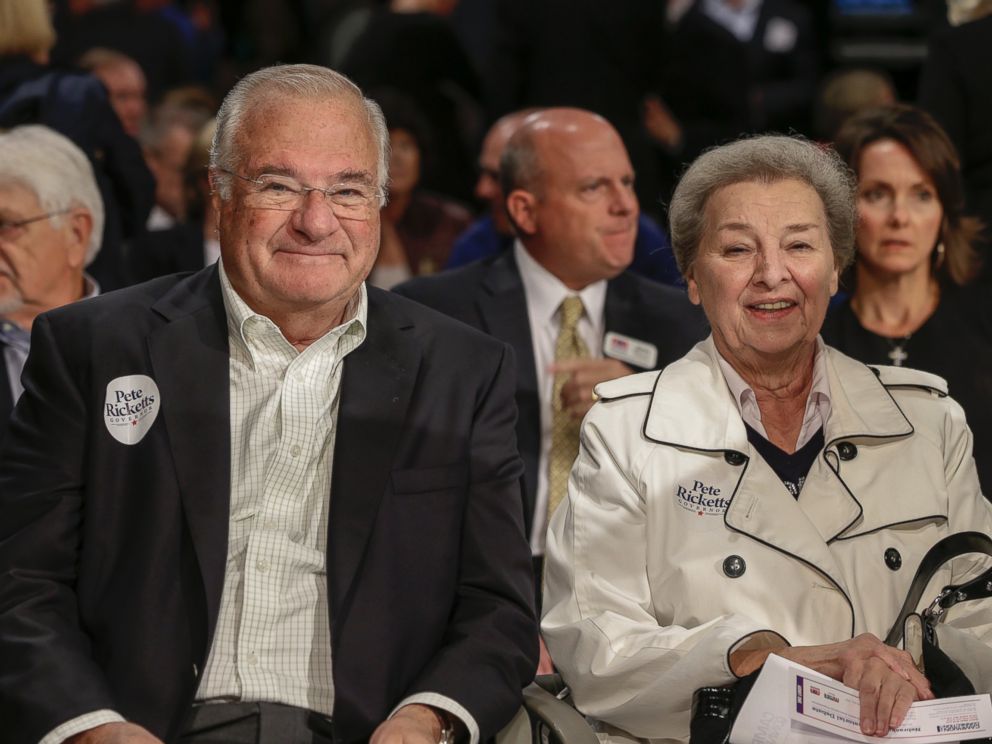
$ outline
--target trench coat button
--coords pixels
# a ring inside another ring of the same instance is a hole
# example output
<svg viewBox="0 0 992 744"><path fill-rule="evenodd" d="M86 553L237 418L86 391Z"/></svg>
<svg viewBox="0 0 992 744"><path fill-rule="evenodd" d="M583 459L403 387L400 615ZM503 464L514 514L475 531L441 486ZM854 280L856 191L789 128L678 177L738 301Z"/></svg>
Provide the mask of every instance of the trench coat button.
<svg viewBox="0 0 992 744"><path fill-rule="evenodd" d="M842 442L837 445L838 454L841 460L846 461L854 459L857 455L857 447L853 444L849 442Z"/></svg>
<svg viewBox="0 0 992 744"><path fill-rule="evenodd" d="M736 451L730 450L725 452L724 456L727 463L733 466L741 466L745 461L745 454Z"/></svg>
<svg viewBox="0 0 992 744"><path fill-rule="evenodd" d="M890 570L895 571L899 570L902 565L902 558L900 553L896 548L890 547L884 551L884 561L886 565Z"/></svg>
<svg viewBox="0 0 992 744"><path fill-rule="evenodd" d="M726 558L723 563L723 570L726 576L733 578L737 578L743 575L746 569L746 564L743 558L737 555L731 555Z"/></svg>

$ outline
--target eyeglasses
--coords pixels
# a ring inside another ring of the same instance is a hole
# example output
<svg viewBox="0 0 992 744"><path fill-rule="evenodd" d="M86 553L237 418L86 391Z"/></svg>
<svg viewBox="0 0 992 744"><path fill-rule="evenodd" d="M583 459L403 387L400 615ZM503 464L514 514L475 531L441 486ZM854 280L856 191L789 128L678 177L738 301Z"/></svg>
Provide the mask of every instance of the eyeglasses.
<svg viewBox="0 0 992 744"><path fill-rule="evenodd" d="M313 192L323 195L330 203L332 211L339 217L350 219L369 219L373 210L373 203L384 198L383 192L369 185L358 182L337 184L328 188L306 186L294 178L282 175L264 174L250 178L226 169L218 168L221 172L234 176L250 184L251 190L244 201L248 206L260 209L295 211L302 207L308 195Z"/></svg>
<svg viewBox="0 0 992 744"><path fill-rule="evenodd" d="M7 239L12 239L18 232L22 228L30 224L68 213L70 209L64 209L20 220L7 220L0 218L0 237Z"/></svg>

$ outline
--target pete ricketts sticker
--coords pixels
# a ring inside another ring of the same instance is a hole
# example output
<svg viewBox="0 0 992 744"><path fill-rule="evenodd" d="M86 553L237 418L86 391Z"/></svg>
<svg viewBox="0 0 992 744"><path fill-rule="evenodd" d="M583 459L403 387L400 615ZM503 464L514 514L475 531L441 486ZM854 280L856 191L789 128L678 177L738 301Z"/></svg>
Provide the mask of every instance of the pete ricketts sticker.
<svg viewBox="0 0 992 744"><path fill-rule="evenodd" d="M698 480L694 480L691 486L676 484L676 502L684 509L694 513L698 516L706 516L723 515L731 501L723 496L720 488L713 485L708 485Z"/></svg>
<svg viewBox="0 0 992 744"><path fill-rule="evenodd" d="M112 437L123 444L134 445L141 441L154 423L160 407L160 395L158 387L152 378L144 375L129 375L112 379L107 386L104 413L105 424Z"/></svg>

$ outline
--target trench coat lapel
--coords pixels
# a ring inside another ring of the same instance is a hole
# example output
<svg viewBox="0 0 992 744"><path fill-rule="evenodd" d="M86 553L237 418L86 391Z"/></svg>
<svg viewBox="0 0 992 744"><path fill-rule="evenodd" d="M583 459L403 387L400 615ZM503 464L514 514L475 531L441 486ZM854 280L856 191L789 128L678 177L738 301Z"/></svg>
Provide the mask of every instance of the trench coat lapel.
<svg viewBox="0 0 992 744"><path fill-rule="evenodd" d="M208 637L212 630L212 619L217 617L224 580L229 516L230 480L230 416L228 335L218 272L215 265L178 284L152 307L168 322L148 336L148 344L154 378L162 396L162 411L180 489L184 513L203 580L207 606Z"/></svg>
<svg viewBox="0 0 992 744"><path fill-rule="evenodd" d="M387 294L369 287L368 323L366 340L344 360L331 491L328 548L329 592L332 617L341 617L357 574L391 475L395 453L403 430L421 359L421 353L415 341L414 326L390 300Z"/></svg>

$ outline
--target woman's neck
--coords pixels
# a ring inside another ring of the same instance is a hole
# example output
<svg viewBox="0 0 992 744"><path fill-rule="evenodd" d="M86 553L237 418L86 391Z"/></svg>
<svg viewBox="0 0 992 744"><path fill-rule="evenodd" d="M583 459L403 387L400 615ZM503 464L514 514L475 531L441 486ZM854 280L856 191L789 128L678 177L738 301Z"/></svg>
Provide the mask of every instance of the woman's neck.
<svg viewBox="0 0 992 744"><path fill-rule="evenodd" d="M857 286L851 301L851 307L861 324L868 330L885 337L895 338L907 336L918 330L935 311L940 299L939 284L926 267L920 271L905 274L877 273L859 266L857 273Z"/></svg>
<svg viewBox="0 0 992 744"><path fill-rule="evenodd" d="M753 391L761 416L761 422L768 440L784 451L790 453L794 452L805 416L805 408L812 386L816 348L814 344L802 346L786 358L777 360L767 359L756 360L756 364L750 364L745 360L723 355Z"/></svg>

